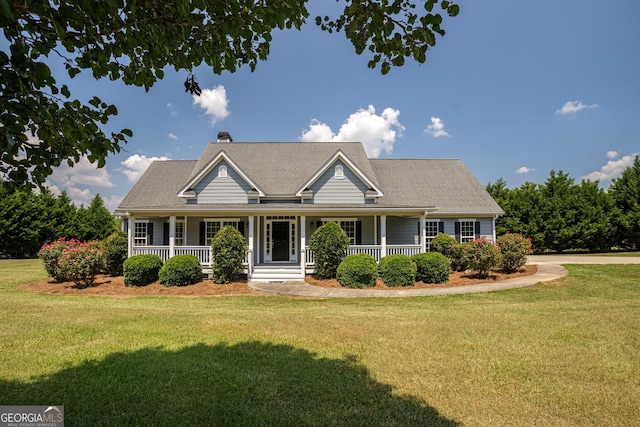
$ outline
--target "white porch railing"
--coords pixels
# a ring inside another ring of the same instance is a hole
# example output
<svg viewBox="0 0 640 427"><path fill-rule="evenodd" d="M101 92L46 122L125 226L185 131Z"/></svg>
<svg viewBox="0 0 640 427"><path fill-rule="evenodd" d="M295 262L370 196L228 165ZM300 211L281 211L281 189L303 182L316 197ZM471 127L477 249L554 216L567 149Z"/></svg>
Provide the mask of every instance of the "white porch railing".
<svg viewBox="0 0 640 427"><path fill-rule="evenodd" d="M211 248L208 246L174 246L174 256L186 254L196 256L200 262L201 265L205 267L211 267L212 263ZM134 246L132 249L132 255L147 254L154 254L159 256L164 261L170 258L170 250L169 246ZM248 261L250 258L252 253L248 250L245 254L244 262L245 266L250 266Z"/></svg>
<svg viewBox="0 0 640 427"><path fill-rule="evenodd" d="M382 257L382 247L379 245L350 245L347 250L347 255L362 253L370 254L378 263ZM387 245L386 248L387 255L396 254L403 254L409 256L422 252L421 245ZM310 266L315 264L315 261L313 252L309 247L305 247L305 253L306 265Z"/></svg>

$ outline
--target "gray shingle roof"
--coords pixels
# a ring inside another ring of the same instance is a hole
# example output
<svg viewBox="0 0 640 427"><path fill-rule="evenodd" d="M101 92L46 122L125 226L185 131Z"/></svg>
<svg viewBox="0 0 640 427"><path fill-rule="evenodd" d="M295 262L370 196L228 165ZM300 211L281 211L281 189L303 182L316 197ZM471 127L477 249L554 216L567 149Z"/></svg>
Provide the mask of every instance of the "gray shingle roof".
<svg viewBox="0 0 640 427"><path fill-rule="evenodd" d="M383 207L390 206L434 206L438 208L435 214L503 214L502 210L479 182L459 159L370 159L371 164L385 192L385 196L379 201L379 206Z"/></svg>
<svg viewBox="0 0 640 427"><path fill-rule="evenodd" d="M195 177L222 151L268 196L284 195L293 196L339 149L368 178L384 192L377 205L354 205L353 209L404 208L424 209L436 205L439 214L482 214L486 215L502 214L502 210L460 160L440 159L368 159L362 143L322 143L297 142L287 143L261 143L221 142L207 144L199 160L154 161L127 195L118 208L119 212L140 209L176 210L187 207L185 200L177 196L178 192ZM239 209L256 208L260 205L227 206L206 206L189 205L189 209ZM331 207L327 205L292 205L291 207L302 211ZM345 205L335 205L341 208L350 208ZM278 209L286 207L281 204Z"/></svg>
<svg viewBox="0 0 640 427"><path fill-rule="evenodd" d="M268 195L292 195L323 166L325 162L340 149L362 172L376 183L376 179L363 147L361 143L353 142L342 143L328 142L311 143L307 142L276 142L256 143L234 142L220 142L208 144L197 163L194 167L187 182L193 178L204 168L223 150L240 169Z"/></svg>

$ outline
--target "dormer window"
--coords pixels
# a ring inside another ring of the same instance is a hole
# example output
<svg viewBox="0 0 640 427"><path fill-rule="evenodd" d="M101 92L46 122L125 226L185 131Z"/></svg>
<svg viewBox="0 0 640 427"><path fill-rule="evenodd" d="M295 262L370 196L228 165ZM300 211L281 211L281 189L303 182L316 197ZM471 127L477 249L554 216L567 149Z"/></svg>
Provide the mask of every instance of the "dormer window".
<svg viewBox="0 0 640 427"><path fill-rule="evenodd" d="M336 165L335 167L334 178L337 179L343 179L344 177L344 170L342 165Z"/></svg>
<svg viewBox="0 0 640 427"><path fill-rule="evenodd" d="M228 174L226 165L220 165L218 169L218 177L221 178L227 178Z"/></svg>

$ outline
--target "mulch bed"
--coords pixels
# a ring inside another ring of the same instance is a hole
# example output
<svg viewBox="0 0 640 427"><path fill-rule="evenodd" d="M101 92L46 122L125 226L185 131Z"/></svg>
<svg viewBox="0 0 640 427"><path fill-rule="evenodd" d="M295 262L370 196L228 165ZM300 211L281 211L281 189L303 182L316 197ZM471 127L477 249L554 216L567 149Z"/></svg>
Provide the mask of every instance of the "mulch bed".
<svg viewBox="0 0 640 427"><path fill-rule="evenodd" d="M126 287L122 277L99 276L94 286L82 289L77 288L72 282L59 283L50 279L28 284L18 285L19 289L58 295L84 295L120 297L155 296L179 296L186 297L246 295L267 296L272 294L257 291L249 287L246 281L227 284L216 284L209 279L192 285L167 287L156 282L146 286L138 287ZM402 288L406 289L435 288L463 286L487 282L491 282L535 274L538 266L528 265L514 274L495 273L486 278L477 278L465 273L455 272L451 273L450 280L443 284L426 284L418 281L415 286ZM311 285L332 288L340 288L341 286L335 279L325 280L319 280L312 276L307 276L305 280ZM379 279L376 286L368 289L398 289L386 286L380 279Z"/></svg>

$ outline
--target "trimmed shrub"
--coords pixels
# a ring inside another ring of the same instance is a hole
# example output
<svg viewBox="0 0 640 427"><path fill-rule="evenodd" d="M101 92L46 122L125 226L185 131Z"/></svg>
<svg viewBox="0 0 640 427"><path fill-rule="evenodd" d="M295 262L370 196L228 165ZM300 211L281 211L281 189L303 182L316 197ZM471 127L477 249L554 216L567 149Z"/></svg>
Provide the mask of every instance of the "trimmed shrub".
<svg viewBox="0 0 640 427"><path fill-rule="evenodd" d="M103 252L105 260L105 272L112 276L123 276L123 265L128 255L128 247L127 234L123 232L119 231L114 233L113 233L101 242L101 248Z"/></svg>
<svg viewBox="0 0 640 427"><path fill-rule="evenodd" d="M335 278L338 267L344 258L347 250L350 244L350 239L341 227L336 223L331 221L326 223L318 228L312 235L309 241L309 247L313 252L315 261L316 275L319 279Z"/></svg>
<svg viewBox="0 0 640 427"><path fill-rule="evenodd" d="M64 250L70 249L81 245L81 242L73 238L68 241L64 236L52 242L48 243L42 246L38 253L39 258L43 261L46 271L52 278L58 282L63 282L68 281L68 278L64 272L59 269L59 262Z"/></svg>
<svg viewBox="0 0 640 427"><path fill-rule="evenodd" d="M143 254L130 257L125 261L123 266L124 282L125 286L145 286L158 280L159 272L163 265L163 261L158 255L150 254Z"/></svg>
<svg viewBox="0 0 640 427"><path fill-rule="evenodd" d="M502 255L501 268L505 273L512 273L518 270L526 264L528 254L532 253L532 246L531 239L525 237L519 233L508 233L497 238L497 244Z"/></svg>
<svg viewBox="0 0 640 427"><path fill-rule="evenodd" d="M449 262L453 271L463 272L470 268L469 263L470 261L468 257L470 242L464 242L466 243L457 244L450 249L450 257Z"/></svg>
<svg viewBox="0 0 640 427"><path fill-rule="evenodd" d="M167 260L159 271L159 282L166 286L183 286L196 283L202 280L202 268L199 260L196 256L187 254L177 255Z"/></svg>
<svg viewBox="0 0 640 427"><path fill-rule="evenodd" d="M402 287L415 285L415 281L417 269L416 264L408 256L401 254L395 254L384 257L380 260L379 266L381 277L385 284L392 287Z"/></svg>
<svg viewBox="0 0 640 427"><path fill-rule="evenodd" d="M455 254L458 244L455 238L447 234L443 233L439 233L431 240L431 250L440 253L446 257L450 263Z"/></svg>
<svg viewBox="0 0 640 427"><path fill-rule="evenodd" d="M336 275L337 279L342 286L350 288L362 288L375 286L376 280L378 276L378 268L377 263L371 255L362 253L347 256L340 264L337 269Z"/></svg>
<svg viewBox="0 0 640 427"><path fill-rule="evenodd" d="M247 248L247 245L244 236L233 226L227 225L217 232L212 241L212 272L215 282L221 284L230 283L237 280L239 276L245 268L243 264Z"/></svg>
<svg viewBox="0 0 640 427"><path fill-rule="evenodd" d="M420 280L426 283L432 283L436 284L448 282L451 268L447 259L443 254L436 252L430 252L428 253L422 253L414 255L410 259L415 262L417 267L416 280Z"/></svg>
<svg viewBox="0 0 640 427"><path fill-rule="evenodd" d="M64 277L66 281L71 281L79 288L84 288L94 285L96 276L104 270L104 255L97 242L87 242L65 248L58 260L58 270L60 275Z"/></svg>
<svg viewBox="0 0 640 427"><path fill-rule="evenodd" d="M496 270L500 267L501 261L501 254L498 246L482 237L482 238L469 242L463 246L463 258L467 263L468 268L476 271L477 276L482 277L487 277L490 271Z"/></svg>

